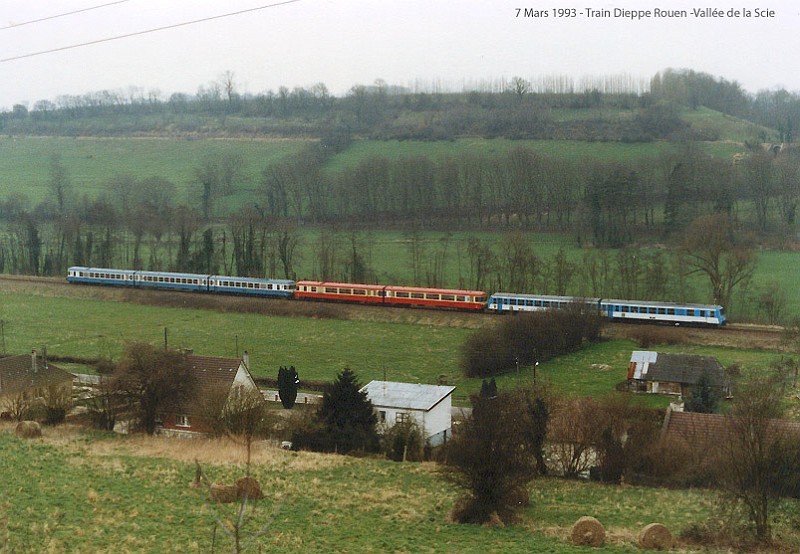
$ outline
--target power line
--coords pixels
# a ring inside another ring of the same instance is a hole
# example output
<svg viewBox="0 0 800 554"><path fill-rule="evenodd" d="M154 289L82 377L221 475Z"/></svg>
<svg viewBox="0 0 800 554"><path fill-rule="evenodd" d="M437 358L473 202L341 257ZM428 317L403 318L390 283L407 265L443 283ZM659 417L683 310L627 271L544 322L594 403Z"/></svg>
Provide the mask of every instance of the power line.
<svg viewBox="0 0 800 554"><path fill-rule="evenodd" d="M37 23L85 12L94 10L117 4L124 3L130 0L118 0L113 2L64 13L24 22L12 24L6 27L0 28L1 31L12 29L26 25Z"/></svg>
<svg viewBox="0 0 800 554"><path fill-rule="evenodd" d="M183 22L145 30L76 44L7 58L0 59L0 63L2 63L62 51L78 48L101 43L152 33L205 22L234 16L298 2L301 0L287 0L285 1L276 3L208 17L196 20Z"/></svg>

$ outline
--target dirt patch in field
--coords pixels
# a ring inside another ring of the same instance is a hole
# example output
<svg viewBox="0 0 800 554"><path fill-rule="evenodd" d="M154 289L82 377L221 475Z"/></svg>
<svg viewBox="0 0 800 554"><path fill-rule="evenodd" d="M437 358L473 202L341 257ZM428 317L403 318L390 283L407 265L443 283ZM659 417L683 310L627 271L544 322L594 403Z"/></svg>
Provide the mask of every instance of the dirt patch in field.
<svg viewBox="0 0 800 554"><path fill-rule="evenodd" d="M750 349L759 349L775 351L786 351L781 330L777 328L771 328L739 326L735 327L729 326L720 329L716 328L705 328L681 327L681 343L711 346L715 346ZM640 325L625 323L608 324L604 329L604 336L608 338L625 338L635 340L638 335L654 330L654 325ZM660 329L671 330L674 328L664 326Z"/></svg>

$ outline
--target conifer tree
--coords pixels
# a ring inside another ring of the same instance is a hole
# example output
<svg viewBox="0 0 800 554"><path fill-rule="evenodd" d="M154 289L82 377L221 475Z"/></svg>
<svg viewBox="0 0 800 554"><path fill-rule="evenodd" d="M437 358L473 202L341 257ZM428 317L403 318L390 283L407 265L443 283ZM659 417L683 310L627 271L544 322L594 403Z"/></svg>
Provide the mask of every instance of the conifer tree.
<svg viewBox="0 0 800 554"><path fill-rule="evenodd" d="M337 377L330 388L324 393L321 406L318 412L318 417L326 429L329 439L333 441L336 451L344 453L355 450L375 451L378 447L378 438L376 430L377 419L372 404L367 397L366 392L362 392L356 376L349 368L345 368Z"/></svg>
<svg viewBox="0 0 800 554"><path fill-rule="evenodd" d="M298 374L293 365L289 368L281 366L279 369L277 380L278 393L282 404L285 409L291 409L295 404L298 392L299 378Z"/></svg>

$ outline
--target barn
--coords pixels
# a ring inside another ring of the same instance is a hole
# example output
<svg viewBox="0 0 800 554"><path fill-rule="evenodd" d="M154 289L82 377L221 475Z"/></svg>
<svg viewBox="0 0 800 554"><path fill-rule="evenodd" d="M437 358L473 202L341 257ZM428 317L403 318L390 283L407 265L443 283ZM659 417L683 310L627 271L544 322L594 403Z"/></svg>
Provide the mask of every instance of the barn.
<svg viewBox="0 0 800 554"><path fill-rule="evenodd" d="M627 377L631 390L651 393L687 396L705 373L713 386L717 390L721 398L729 398L731 394L731 381L723 366L714 357L687 354L665 353L650 351L633 351L631 357Z"/></svg>
<svg viewBox="0 0 800 554"><path fill-rule="evenodd" d="M373 405L380 424L388 428L397 423L413 419L422 431L423 437L429 445L436 446L445 443L451 435L452 419L451 420L452 394L456 387L381 381L373 380L362 388Z"/></svg>

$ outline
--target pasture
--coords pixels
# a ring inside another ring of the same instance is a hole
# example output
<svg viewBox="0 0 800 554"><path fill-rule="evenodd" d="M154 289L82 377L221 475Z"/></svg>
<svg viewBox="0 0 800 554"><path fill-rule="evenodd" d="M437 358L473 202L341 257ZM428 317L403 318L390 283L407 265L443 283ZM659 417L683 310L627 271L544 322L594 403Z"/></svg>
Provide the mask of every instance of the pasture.
<svg viewBox="0 0 800 554"><path fill-rule="evenodd" d="M55 155L64 167L77 198L95 198L104 193L112 193L108 183L116 176L127 175L138 179L161 177L174 182L178 191L177 204L189 204L189 190L197 181L195 172L207 160L234 153L242 158L243 164L238 185L240 193L252 192L258 188L261 172L266 166L300 150L306 141L302 140L288 140L212 139L206 140L147 138L79 138L57 137L1 137L0 145L0 200L14 193L24 195L33 206L50 196L51 163Z"/></svg>
<svg viewBox="0 0 800 554"><path fill-rule="evenodd" d="M446 517L459 493L438 477L434 464L401 464L383 460L287 451L261 445L255 449L252 473L268 496L254 506L242 530L246 540L260 534L247 551L292 552L454 552L463 553L506 552L513 553L542 552L563 553L581 551L568 543L569 528L581 515L592 514L604 523L609 538L602 552L629 552L635 550L636 535L647 522L659 521L670 527L675 535L693 523L706 520L713 512L715 496L707 491L676 491L575 482L544 478L530 484L531 506L523 510L518 524L501 528L451 524ZM9 425L0 427L1 466L4 474L3 499L0 508L0 546L4 551L156 553L230 551L231 545L219 523L234 516L234 507L210 503L206 489L189 488L198 459L210 481L231 482L244 474L242 446L214 440L187 440L175 449L174 439L111 436L63 427L45 429L44 439L26 442L14 436ZM788 545L799 544L790 517L778 519L775 530Z"/></svg>
<svg viewBox="0 0 800 554"><path fill-rule="evenodd" d="M234 185L235 189L224 206L231 212L251 203L253 193L258 189L262 172L266 167L300 151L309 139L264 139L230 138L201 139L145 137L117 138L3 136L0 140L0 200L14 193L23 195L33 206L50 197L51 163L55 156L61 161L78 199L93 198L110 191L109 182L117 176L125 175L140 179L159 177L172 181L178 189L177 204L189 204L188 196L192 187L197 185L196 171L205 162L233 153L241 158L240 176ZM353 166L372 155L396 159L406 156L425 156L435 160L450 156L499 154L517 147L527 147L546 155L567 160L592 160L631 162L654 157L674 150L674 146L664 142L629 144L609 142L522 140L464 138L452 141L381 141L357 140L343 152L328 160L324 168L329 174ZM705 147L713 155L727 157L741 150L739 146L728 143L707 143Z"/></svg>
<svg viewBox="0 0 800 554"><path fill-rule="evenodd" d="M254 375L274 378L280 365L295 365L302 380L330 382L345 366L354 369L363 385L373 379L436 384L441 380L456 386L456 402L465 405L470 394L480 391L481 380L464 378L459 368L460 346L475 327L494 324L496 318L468 313L451 322L448 317L422 310L401 311L373 307L347 319L321 319L235 312L190 307L197 296L178 293L156 296L148 293L138 300L161 302L183 307L165 307L124 302L125 293L115 293L117 300L96 300L88 288L65 286L35 293L0 291L0 318L3 322L3 348L10 354L29 352L31 347L45 347L52 356L87 358L108 357L118 361L127 343L140 341L163 345L165 328L169 347L192 348L197 355L235 357L248 350ZM639 349L633 341L619 338L590 345L580 351L540 364L536 374L537 382L564 394L595 397L610 393L625 378L631 350ZM764 368L780 358L780 354L761 350L684 344L662 347L658 350L716 355L725 366L735 363L745 370ZM523 368L497 377L498 388L504 389L534 385L533 367ZM664 396L642 399L655 407L666 407L670 400ZM235 306L240 302L260 303L268 308L273 301L228 299Z"/></svg>

